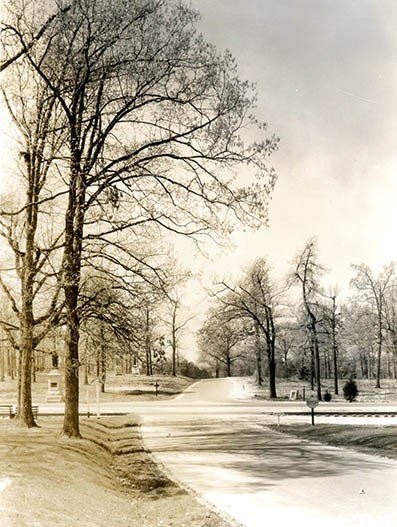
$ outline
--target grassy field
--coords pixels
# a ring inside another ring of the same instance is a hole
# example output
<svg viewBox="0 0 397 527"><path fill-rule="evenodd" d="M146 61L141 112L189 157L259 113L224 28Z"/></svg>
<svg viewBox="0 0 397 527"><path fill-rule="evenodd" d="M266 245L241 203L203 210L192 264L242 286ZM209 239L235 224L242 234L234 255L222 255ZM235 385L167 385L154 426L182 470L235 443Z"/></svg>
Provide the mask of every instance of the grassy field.
<svg viewBox="0 0 397 527"><path fill-rule="evenodd" d="M137 418L133 416L81 419L82 440L69 440L61 437L62 417L38 417L39 428L21 429L14 420L0 417L0 527L127 527L230 527L236 524L207 507L167 477L143 448ZM280 432L291 434L301 438L397 459L397 427L320 425L283 425L276 428ZM142 376L138 375L118 376L109 375L106 390L101 396L102 401L151 400L156 399L154 383L159 382L159 398L169 398L182 391L194 381L184 377ZM376 402L396 400L396 381L383 381L382 389L374 390L374 381L358 381L359 401ZM291 390L310 391L309 384L297 381L279 381L278 386L279 399L288 399ZM16 381L0 382L0 403L16 403ZM33 386L33 402L40 405L45 402L48 380L43 374ZM95 400L95 386L81 384L81 401ZM267 398L267 387L256 389L254 379L247 381L255 397ZM343 396L339 395L331 400L343 400Z"/></svg>
<svg viewBox="0 0 397 527"><path fill-rule="evenodd" d="M39 428L26 429L20 428L15 420L0 417L0 527L121 527L205 527L230 527L236 524L220 515L201 503L166 476L143 447L137 418L133 416L80 420L83 439L71 440L61 437L62 418L40 417L36 420ZM159 382L158 399L169 398L181 392L194 381L184 377L145 376L139 375L113 376L109 375L105 393L101 394L101 401L147 400L156 399L154 382ZM39 375L32 388L34 405L44 403L47 394L48 382L45 375ZM0 403L16 403L16 381L0 382ZM91 400L95 401L95 386L81 384L81 400L85 402L87 394Z"/></svg>
<svg viewBox="0 0 397 527"><path fill-rule="evenodd" d="M392 402L397 401L397 380L393 379L383 379L381 382L381 388L375 389L375 379L356 379L359 392L356 402ZM304 392L307 394L311 393L311 388L308 382L290 379L289 380L279 379L277 382L277 395L279 400L289 399L291 390L298 390L300 398ZM345 401L343 394L343 386L347 379L341 379L339 382L339 394L335 395L334 391L333 380L322 380L322 393L324 394L327 389L331 393L333 402ZM256 397L267 399L269 396L269 390L265 381L262 387L256 388Z"/></svg>
<svg viewBox="0 0 397 527"><path fill-rule="evenodd" d="M81 431L84 439L70 440L60 437L61 418L38 418L39 427L27 430L19 428L13 419L0 419L0 527L206 527L231 527L236 524L214 512L165 476L143 447L136 417L121 417L81 420Z"/></svg>
<svg viewBox="0 0 397 527"><path fill-rule="evenodd" d="M314 426L308 425L288 425L272 426L271 428L280 432L289 434L302 439L311 440L333 446L349 448L361 452L368 454L397 459L397 426L364 426L325 424L318 424Z"/></svg>
<svg viewBox="0 0 397 527"><path fill-rule="evenodd" d="M191 384L196 381L187 377L132 375L121 376L113 375L108 375L104 393L99 394L102 402L117 401L150 400L170 398L180 393ZM32 390L33 404L39 405L45 402L48 389L48 377L44 374L37 374L37 381L32 384ZM17 380L7 380L0 383L0 403L4 403L16 404ZM82 382L80 384L80 400L83 404L88 400L94 402L96 397L96 386L92 381L87 385ZM158 383L157 396L155 385L156 381Z"/></svg>

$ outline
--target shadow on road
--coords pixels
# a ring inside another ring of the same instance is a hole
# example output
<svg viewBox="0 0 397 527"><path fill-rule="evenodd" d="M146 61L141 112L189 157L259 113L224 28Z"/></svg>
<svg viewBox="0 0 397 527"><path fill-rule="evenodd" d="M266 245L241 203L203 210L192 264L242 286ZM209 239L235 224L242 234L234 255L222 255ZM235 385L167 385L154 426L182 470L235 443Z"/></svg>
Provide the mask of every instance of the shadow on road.
<svg viewBox="0 0 397 527"><path fill-rule="evenodd" d="M222 481L227 481L227 486L231 493L237 489L246 492L264 490L284 479L314 477L333 477L359 470L364 474L381 466L388 467L389 463L385 460L373 460L368 456L358 455L350 451L316 444L290 437L261 425L249 426L243 421L223 422L215 421L200 421L196 419L181 423L173 423L157 429L156 425L149 425L146 430L147 446L165 462L171 460L174 468L183 470L186 478L202 479L201 483L205 488L208 479L208 488L213 487L213 478L217 479L222 486ZM235 481L230 480L231 468Z"/></svg>

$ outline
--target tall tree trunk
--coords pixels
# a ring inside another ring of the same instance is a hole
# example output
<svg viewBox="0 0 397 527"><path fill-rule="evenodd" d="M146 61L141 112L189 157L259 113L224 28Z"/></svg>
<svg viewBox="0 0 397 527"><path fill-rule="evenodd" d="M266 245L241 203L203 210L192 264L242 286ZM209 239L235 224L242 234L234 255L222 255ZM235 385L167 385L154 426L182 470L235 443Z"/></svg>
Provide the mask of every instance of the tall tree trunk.
<svg viewBox="0 0 397 527"><path fill-rule="evenodd" d="M226 367L227 377L231 377L231 361L230 350L228 347L226 354Z"/></svg>
<svg viewBox="0 0 397 527"><path fill-rule="evenodd" d="M65 343L66 347L65 362L65 411L63 427L63 432L67 437L76 438L80 437L78 412L79 402L79 353L78 349L79 341L79 319L77 311L78 291L78 285L74 284L65 287L65 306L66 318Z"/></svg>
<svg viewBox="0 0 397 527"><path fill-rule="evenodd" d="M314 391L315 369L314 350L314 345L312 337L312 335L310 335L310 379L311 391Z"/></svg>
<svg viewBox="0 0 397 527"><path fill-rule="evenodd" d="M271 399L275 399L277 398L276 387L276 365L274 348L273 346L269 353L269 359L268 363L269 373L269 391L270 397Z"/></svg>
<svg viewBox="0 0 397 527"><path fill-rule="evenodd" d="M25 217L26 240L22 266L20 328L21 332L20 347L21 364L20 375L20 399L18 402L18 417L20 424L30 427L36 426L32 411L32 395L31 391L32 379L33 334L34 319L33 312L33 285L35 272L34 271L34 241L37 224L37 214L33 190L30 188L27 194L27 205ZM28 177L32 179L31 168L28 163Z"/></svg>
<svg viewBox="0 0 397 527"><path fill-rule="evenodd" d="M269 390L271 399L277 399L276 386L276 365L275 354L276 336L274 322L272 313L271 308L267 307L267 334L268 358L269 380Z"/></svg>
<svg viewBox="0 0 397 527"><path fill-rule="evenodd" d="M6 349L2 348L0 350L0 382L4 382L5 380L5 350Z"/></svg>
<svg viewBox="0 0 397 527"><path fill-rule="evenodd" d="M177 352L176 331L176 311L177 307L175 303L173 306L172 317L172 375L176 377L177 367Z"/></svg>
<svg viewBox="0 0 397 527"><path fill-rule="evenodd" d="M65 340L65 410L63 432L68 437L80 437L79 424L79 350L80 324L78 312L78 305L80 278L85 199L85 190L81 174L74 163L72 167L68 199L68 206L65 217L65 240L63 266L64 288L66 321Z"/></svg>
<svg viewBox="0 0 397 527"><path fill-rule="evenodd" d="M100 372L99 376L100 384L100 389L103 394L105 392L106 374L106 350L105 341L104 343L105 338L103 328L101 324L100 335Z"/></svg>
<svg viewBox="0 0 397 527"><path fill-rule="evenodd" d="M316 325L315 321L312 321L313 346L314 358L314 367L316 386L317 398L320 402L322 400L321 385L320 355L317 334Z"/></svg>
<svg viewBox="0 0 397 527"><path fill-rule="evenodd" d="M260 338L258 322L255 319L254 323L255 333L255 346L256 364L257 378L257 382L258 386L262 386L263 382L262 369L262 351L260 342Z"/></svg>
<svg viewBox="0 0 397 527"><path fill-rule="evenodd" d="M378 341L377 358L376 379L376 388L381 388L381 381L380 383L381 375L381 363L382 345L383 341L382 332L382 328L380 324L380 327L378 335Z"/></svg>
<svg viewBox="0 0 397 527"><path fill-rule="evenodd" d="M332 298L333 305L332 312L332 339L333 361L334 385L334 391L337 396L339 394L338 377L338 349L336 339L336 298L334 295Z"/></svg>
<svg viewBox="0 0 397 527"><path fill-rule="evenodd" d="M146 362L146 372L148 376L151 376L153 372L152 367L151 345L150 338L150 316L149 309L147 306L146 311L146 331L145 340Z"/></svg>

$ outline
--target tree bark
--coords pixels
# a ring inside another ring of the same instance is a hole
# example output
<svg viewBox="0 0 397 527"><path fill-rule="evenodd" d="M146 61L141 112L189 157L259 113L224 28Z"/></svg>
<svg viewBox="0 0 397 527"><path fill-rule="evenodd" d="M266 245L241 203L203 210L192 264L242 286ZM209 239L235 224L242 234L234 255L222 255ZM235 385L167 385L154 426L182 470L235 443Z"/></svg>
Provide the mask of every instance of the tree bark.
<svg viewBox="0 0 397 527"><path fill-rule="evenodd" d="M21 284L21 301L20 324L21 337L20 342L20 364L21 368L19 373L20 377L20 398L18 402L18 415L19 423L28 427L32 427L36 426L32 411L32 396L31 392L32 378L33 334L34 319L33 310L33 288L35 272L34 269L34 242L37 225L37 197L34 193L34 181L29 160L27 164L29 183L29 188L26 196L27 204L24 223L26 231L25 251L23 257Z"/></svg>
<svg viewBox="0 0 397 527"><path fill-rule="evenodd" d="M177 367L177 352L176 331L176 310L177 308L176 303L173 305L172 318L172 375L176 377Z"/></svg>
<svg viewBox="0 0 397 527"><path fill-rule="evenodd" d="M80 278L85 199L85 189L82 176L77 163L76 156L72 164L68 197L68 205L65 217L65 241L63 265L64 287L66 321L65 342L65 412L63 428L63 433L69 437L80 437L78 409L79 401L79 348L80 322L78 312L78 305Z"/></svg>
<svg viewBox="0 0 397 527"><path fill-rule="evenodd" d="M262 371L262 352L260 344L259 327L257 322L255 319L254 323L255 331L255 346L256 362L257 378L257 382L258 386L262 386L263 382Z"/></svg>

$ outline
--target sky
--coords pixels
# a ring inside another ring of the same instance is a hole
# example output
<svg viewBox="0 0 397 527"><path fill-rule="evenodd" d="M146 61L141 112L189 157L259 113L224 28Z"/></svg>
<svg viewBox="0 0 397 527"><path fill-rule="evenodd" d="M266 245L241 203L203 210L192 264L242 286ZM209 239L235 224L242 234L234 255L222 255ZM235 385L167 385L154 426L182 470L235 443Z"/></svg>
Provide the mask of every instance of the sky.
<svg viewBox="0 0 397 527"><path fill-rule="evenodd" d="M392 260L397 260L396 226L397 214L396 200L397 194L397 4L391 0L196 0L191 3L201 12L200 30L219 50L230 49L237 61L241 78L256 82L258 91L257 116L268 123L269 131L280 137L279 151L270 159L279 176L270 207L270 227L255 233L235 234L235 250L218 257L205 268L222 274L222 270L236 271L257 256L267 256L277 276L287 271L297 252L302 249L309 238L318 236L320 260L330 271L325 279L329 286L336 284L346 293L352 274L351 263L366 263L376 272Z"/></svg>
<svg viewBox="0 0 397 527"><path fill-rule="evenodd" d="M182 264L202 273L204 283L209 284L214 273L221 277L240 270L256 257L265 255L272 265L276 276L281 277L287 272L297 252L302 249L309 238L318 236L320 261L330 271L325 279L328 285L338 285L343 294L347 293L349 281L353 274L351 263L366 263L376 272L397 257L396 227L397 223L397 2L390 0L192 0L191 4L201 12L200 31L220 50L230 49L237 61L241 78L256 82L258 92L257 117L269 124L269 132L280 136L279 151L270 158L278 176L269 211L270 226L255 232L235 232L233 249L212 248L212 261L197 257L192 248L181 243L178 254L183 254ZM9 148L6 119L0 110L0 155L4 169ZM203 303L203 290L190 284L191 296L190 303ZM8 183L4 178L0 183L5 187Z"/></svg>

